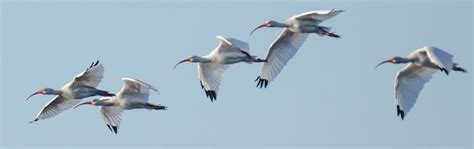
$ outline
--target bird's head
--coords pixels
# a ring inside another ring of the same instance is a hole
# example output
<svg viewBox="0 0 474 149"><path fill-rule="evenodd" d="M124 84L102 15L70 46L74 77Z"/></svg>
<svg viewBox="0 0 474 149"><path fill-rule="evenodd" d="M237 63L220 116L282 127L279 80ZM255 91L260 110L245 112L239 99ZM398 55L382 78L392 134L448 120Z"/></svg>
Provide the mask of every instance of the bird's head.
<svg viewBox="0 0 474 149"><path fill-rule="evenodd" d="M258 26L253 30L252 31L250 34L251 35L257 30L263 27L275 27L279 26L280 23L277 22L272 20L268 20L270 21L265 21L265 22Z"/></svg>
<svg viewBox="0 0 474 149"><path fill-rule="evenodd" d="M191 55L193 56L189 56L182 60L176 63L173 68L174 69L180 64L184 62L199 62L201 58L199 56Z"/></svg>
<svg viewBox="0 0 474 149"><path fill-rule="evenodd" d="M49 88L44 88L42 89L41 89L35 92L29 96L26 100L26 101L33 96L38 95L36 94L40 94L47 95L54 94L55 92L53 89Z"/></svg>
<svg viewBox="0 0 474 149"><path fill-rule="evenodd" d="M401 57L395 56L397 57L392 57L384 61L383 61L376 65L374 69L378 68L379 66L385 63L391 63L395 64L404 63L404 61Z"/></svg>

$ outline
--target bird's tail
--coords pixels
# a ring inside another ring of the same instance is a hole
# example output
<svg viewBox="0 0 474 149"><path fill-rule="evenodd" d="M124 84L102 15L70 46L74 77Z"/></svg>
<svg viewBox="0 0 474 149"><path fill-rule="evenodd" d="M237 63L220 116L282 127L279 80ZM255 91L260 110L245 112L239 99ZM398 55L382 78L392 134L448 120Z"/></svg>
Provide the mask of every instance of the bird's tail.
<svg viewBox="0 0 474 149"><path fill-rule="evenodd" d="M150 103L146 103L144 106L145 109L154 110L167 110L167 107L165 106L163 106L159 104L160 105L155 105Z"/></svg>

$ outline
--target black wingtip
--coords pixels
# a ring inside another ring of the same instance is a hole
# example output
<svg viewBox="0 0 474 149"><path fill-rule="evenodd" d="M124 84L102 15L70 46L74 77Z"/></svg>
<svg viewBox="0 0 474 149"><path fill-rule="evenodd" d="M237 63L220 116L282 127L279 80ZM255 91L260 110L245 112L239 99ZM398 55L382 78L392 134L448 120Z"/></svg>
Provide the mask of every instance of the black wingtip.
<svg viewBox="0 0 474 149"><path fill-rule="evenodd" d="M206 92L206 96L210 98L211 102L212 102L216 101L217 97L217 96L216 92L212 90L207 90L209 91L204 91Z"/></svg>
<svg viewBox="0 0 474 149"><path fill-rule="evenodd" d="M216 101L217 97L217 95L215 91L213 90L206 90L201 80L200 82L201 88L205 91L206 97L209 97L211 101L211 102Z"/></svg>
<svg viewBox="0 0 474 149"><path fill-rule="evenodd" d="M203 86L202 81L200 81L201 88L204 89L204 84Z"/></svg>
<svg viewBox="0 0 474 149"><path fill-rule="evenodd" d="M269 81L266 79L262 79L259 75L255 81L258 81L256 88L263 88L261 87L266 88L268 85Z"/></svg>
<svg viewBox="0 0 474 149"><path fill-rule="evenodd" d="M113 131L116 135L118 132L118 127L116 126L111 126L113 130Z"/></svg>
<svg viewBox="0 0 474 149"><path fill-rule="evenodd" d="M111 132L113 132L113 131L110 125L108 124L106 125Z"/></svg>
<svg viewBox="0 0 474 149"><path fill-rule="evenodd" d="M31 121L27 123L32 123L38 121L40 119L37 118L32 121Z"/></svg>
<svg viewBox="0 0 474 149"><path fill-rule="evenodd" d="M260 78L260 76L258 76L255 80L254 82L258 81Z"/></svg>
<svg viewBox="0 0 474 149"><path fill-rule="evenodd" d="M401 110L399 105L397 105L397 116L400 116L402 120L404 120L405 114L406 113L402 110Z"/></svg>
<svg viewBox="0 0 474 149"><path fill-rule="evenodd" d="M98 65L99 64L99 60L95 61L97 62L92 62L90 66L87 70L93 67Z"/></svg>

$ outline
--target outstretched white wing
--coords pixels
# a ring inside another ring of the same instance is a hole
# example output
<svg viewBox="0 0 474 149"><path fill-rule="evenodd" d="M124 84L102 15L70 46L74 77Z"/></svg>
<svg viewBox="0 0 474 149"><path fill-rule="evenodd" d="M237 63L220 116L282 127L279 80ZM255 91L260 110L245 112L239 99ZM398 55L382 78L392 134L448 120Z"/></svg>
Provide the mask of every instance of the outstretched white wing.
<svg viewBox="0 0 474 149"><path fill-rule="evenodd" d="M200 81L201 85L201 87L205 90L206 96L210 98L212 100L210 101L216 100L217 94L221 80L222 75L229 66L230 65L224 65L213 63L198 63L198 77Z"/></svg>
<svg viewBox="0 0 474 149"><path fill-rule="evenodd" d="M426 83L432 78L432 74L433 74L438 70L430 68L419 66L415 64L410 63L400 71L396 74L395 91L395 95L397 106L397 113L401 116L402 120L407 112L408 113L416 102L419 94L423 88Z"/></svg>
<svg viewBox="0 0 474 149"><path fill-rule="evenodd" d="M102 116L106 124L110 131L114 132L112 133L116 133L118 132L118 128L120 124L122 117L123 110L121 107L115 106L101 106L100 109L101 116Z"/></svg>
<svg viewBox="0 0 474 149"><path fill-rule="evenodd" d="M248 44L246 42L233 38L221 36L216 36L217 40L218 38L220 42L219 44L209 55L209 56L228 57L251 57L251 55L249 53L250 48Z"/></svg>
<svg viewBox="0 0 474 149"><path fill-rule="evenodd" d="M215 37L221 41L221 42L218 47L227 46L237 49L239 49L246 52L249 52L250 48L248 43L245 42L234 38L221 36L217 36Z"/></svg>
<svg viewBox="0 0 474 149"><path fill-rule="evenodd" d="M80 100L76 99L68 99L58 95L47 103L37 115L35 119L29 123L31 123L37 121L41 119L45 119L53 117L57 115L65 110L72 108L72 107L80 102Z"/></svg>
<svg viewBox="0 0 474 149"><path fill-rule="evenodd" d="M99 64L99 61L94 62L96 63L92 63L90 67L86 69L86 70L75 77L70 84L74 87L75 86L87 86L94 87L94 88L98 86L102 78L103 78L104 68L102 64Z"/></svg>
<svg viewBox="0 0 474 149"><path fill-rule="evenodd" d="M149 94L149 90L152 90L158 92L156 88L151 85L144 82L136 79L126 78L122 78L123 82L123 86L121 90L117 93L117 99L124 99L129 101L130 102L148 102Z"/></svg>
<svg viewBox="0 0 474 149"><path fill-rule="evenodd" d="M257 87L266 87L281 71L291 58L295 55L298 50L302 45L306 39L308 35L307 33L297 33L293 32L288 29L284 29L279 36L273 43L267 53L266 58L268 62L264 63L261 69L260 74L256 81L258 81Z"/></svg>

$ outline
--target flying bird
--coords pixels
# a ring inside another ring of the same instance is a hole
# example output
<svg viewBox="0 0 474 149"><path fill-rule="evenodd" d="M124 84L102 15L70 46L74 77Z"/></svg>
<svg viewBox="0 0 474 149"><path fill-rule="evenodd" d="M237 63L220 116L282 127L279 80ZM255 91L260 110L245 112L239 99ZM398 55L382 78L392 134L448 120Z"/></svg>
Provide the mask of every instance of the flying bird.
<svg viewBox="0 0 474 149"><path fill-rule="evenodd" d="M453 61L453 55L450 54L438 48L429 46L425 46L412 52L406 57L393 57L389 59L378 64L375 68L385 63L391 63L395 64L408 63L404 68L397 73L395 83L395 96L396 100L397 116L400 116L403 121L405 116L411 109L413 107L420 92L426 83L431 79L433 74L438 70L442 71L447 75L452 71L467 72L466 70L460 67L455 63Z"/></svg>
<svg viewBox="0 0 474 149"><path fill-rule="evenodd" d="M250 63L257 62L266 62L265 60L259 59L249 54L250 49L248 43L241 41L237 39L228 37L220 36L215 36L220 42L219 44L212 52L205 56L194 56L196 55L186 57L185 59L178 62L173 68L174 69L180 64L184 62L190 62L197 63L198 73L198 78L200 82L202 88L205 92L206 96L212 101L216 100L220 82L221 80L221 76L230 65L235 63L242 62Z"/></svg>
<svg viewBox="0 0 474 149"><path fill-rule="evenodd" d="M44 88L37 91L29 96L26 100L37 94L50 95L56 95L52 100L47 103L37 115L35 119L28 123L32 123L41 119L46 119L57 115L63 111L71 108L75 105L80 102L80 99L97 95L102 96L113 96L115 95L103 90L96 89L100 82L103 77L104 69L103 65L96 61L95 63L93 62L90 67L78 75L70 82L62 87L61 89L57 90L50 88Z"/></svg>
<svg viewBox="0 0 474 149"><path fill-rule="evenodd" d="M319 24L326 20L331 18L344 11L342 10L323 10L321 11L312 11L293 16L289 18L283 22L279 22L271 20L265 22L261 25L255 28L251 33L251 34L260 28L265 27L273 27L284 28L278 37L272 44L269 49L265 58L268 62L264 63L261 69L260 74L255 81L258 81L257 87L267 87L268 83L272 81L279 74L283 68L288 62L295 54L302 45L306 39L309 33L315 33L321 36L327 36L336 38L340 38L340 36L330 31L331 27L320 26Z"/></svg>
<svg viewBox="0 0 474 149"><path fill-rule="evenodd" d="M167 110L167 107L159 104L155 105L155 104L148 103L149 94L149 90L152 90L158 92L158 90L152 86L142 81L136 79L126 78L122 78L124 84L121 90L115 96L111 97L103 97L99 99L95 99L80 104L73 108L83 105L88 105L100 106L100 112L109 130L116 134L122 118L122 114L124 110L140 109L157 110Z"/></svg>

